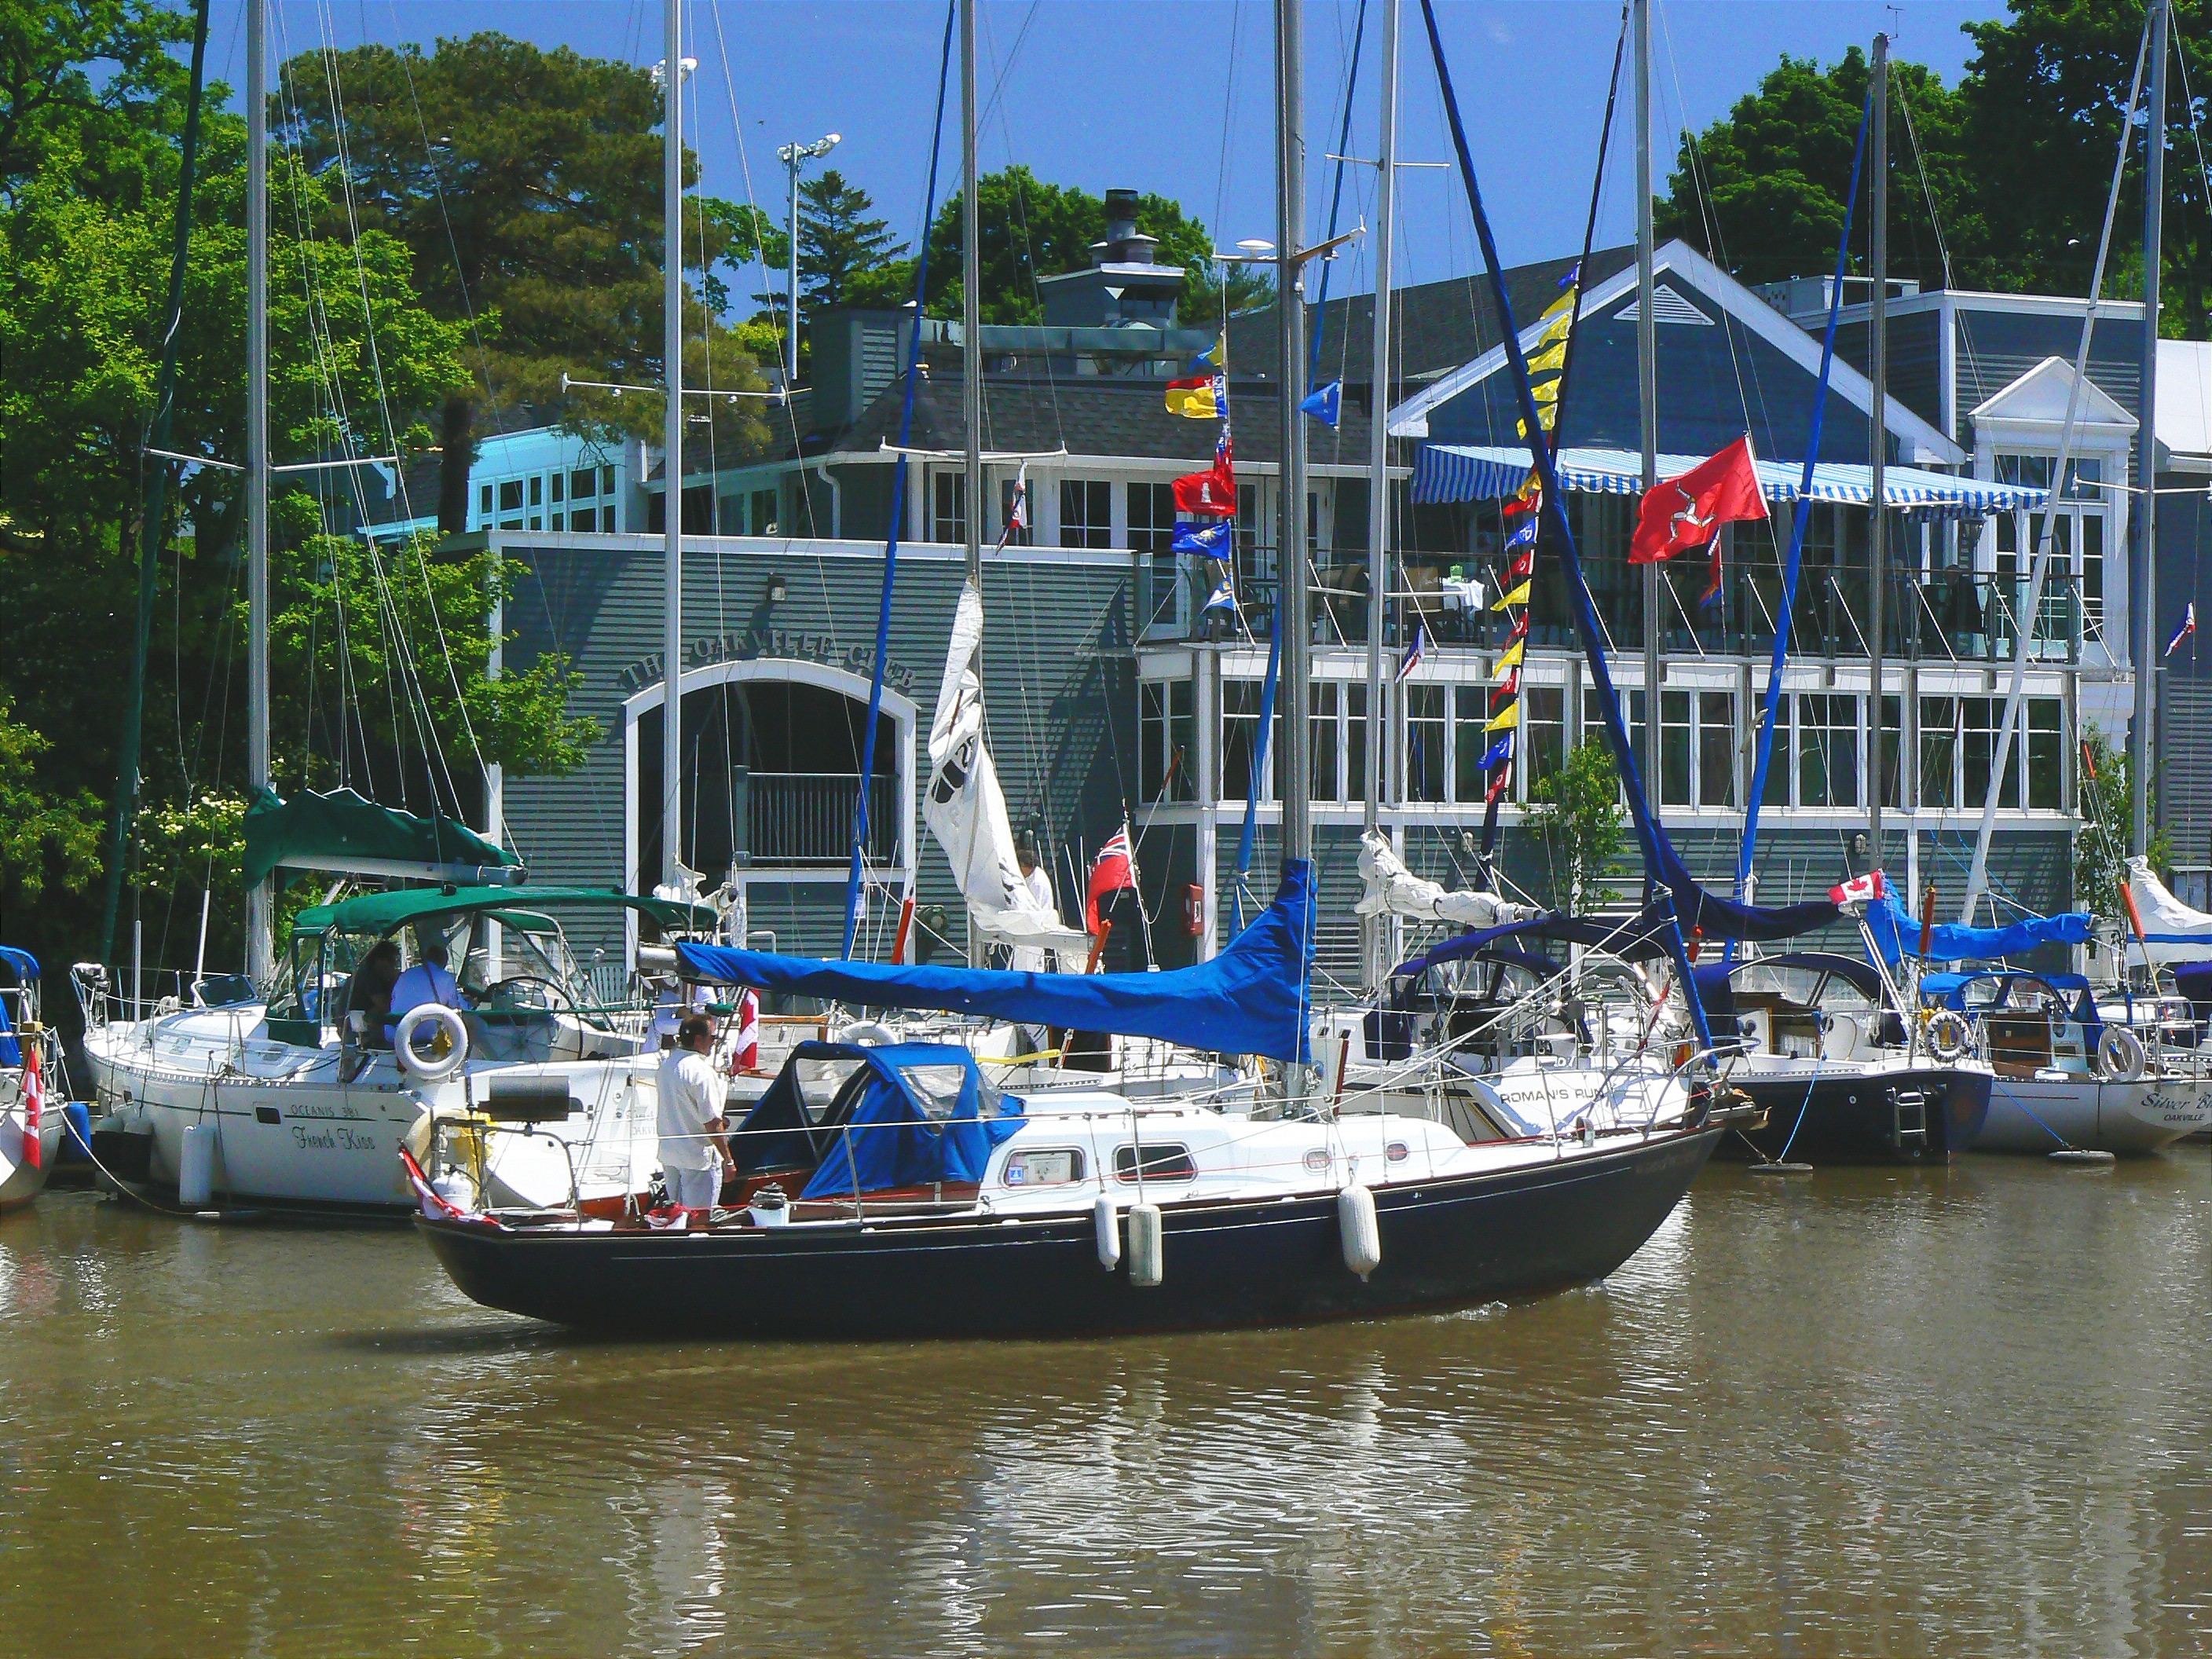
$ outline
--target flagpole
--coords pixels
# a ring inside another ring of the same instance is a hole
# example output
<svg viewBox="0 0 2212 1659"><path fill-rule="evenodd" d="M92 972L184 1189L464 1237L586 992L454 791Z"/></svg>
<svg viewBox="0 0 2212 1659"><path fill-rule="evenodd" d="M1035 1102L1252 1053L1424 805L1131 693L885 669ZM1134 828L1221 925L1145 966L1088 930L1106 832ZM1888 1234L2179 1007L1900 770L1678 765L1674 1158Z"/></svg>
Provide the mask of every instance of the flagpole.
<svg viewBox="0 0 2212 1659"><path fill-rule="evenodd" d="M1390 404L1390 306L1393 289L1400 0L1383 0L1374 301L1372 315L1367 635L1364 826L1370 834L1379 833L1384 749L1382 636L1389 588L1388 538L1391 521L1388 419ZM1363 992L1378 999L1388 980L1389 932L1389 919L1381 915L1362 917Z"/></svg>
<svg viewBox="0 0 2212 1659"><path fill-rule="evenodd" d="M1873 42L1873 131L1870 227L1872 283L1869 340L1872 408L1869 417L1870 486L1869 642L1871 687L1868 782L1869 870L1882 868L1885 860L1882 838L1884 731L1882 720L1885 655L1886 586L1887 569L1886 495L1886 461L1888 112L1888 37L1878 33Z"/></svg>
<svg viewBox="0 0 2212 1659"><path fill-rule="evenodd" d="M2162 204L2170 0L2154 0L2145 179L2143 316L2138 410L2136 519L2133 633L2136 668L2130 750L2132 792L2131 854L2148 856L2151 740L2155 704L2156 483L2155 404L2162 251Z"/></svg>
<svg viewBox="0 0 2212 1659"><path fill-rule="evenodd" d="M981 568L982 465L981 457L981 390L980 377L980 263L977 180L976 32L975 0L961 0L962 152L963 489L965 499L966 579L980 593Z"/></svg>
<svg viewBox="0 0 2212 1659"><path fill-rule="evenodd" d="M248 784L254 796L269 788L271 780L270 647L267 276L269 246L267 176L266 0L248 0L246 39L248 125L247 414L246 476L248 608ZM246 891L247 971L256 986L265 984L274 973L273 886L266 877Z"/></svg>
<svg viewBox="0 0 2212 1659"><path fill-rule="evenodd" d="M1658 485L1657 448L1658 425L1655 298L1655 262L1651 171L1650 0L1633 0L1637 130L1636 143L1637 253L1639 299L1636 334L1640 423L1642 493L1646 495ZM1644 579L1644 680L1646 698L1643 770L1656 794L1664 793L1660 783L1661 757L1659 691L1663 613L1662 608L1662 565L1647 565Z"/></svg>

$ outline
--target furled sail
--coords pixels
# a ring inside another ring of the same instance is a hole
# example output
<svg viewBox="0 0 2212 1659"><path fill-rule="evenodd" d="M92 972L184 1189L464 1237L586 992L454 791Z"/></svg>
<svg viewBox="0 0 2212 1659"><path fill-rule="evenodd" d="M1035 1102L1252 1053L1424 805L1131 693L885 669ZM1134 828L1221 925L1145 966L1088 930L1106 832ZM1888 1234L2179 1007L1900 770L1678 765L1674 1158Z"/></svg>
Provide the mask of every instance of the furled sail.
<svg viewBox="0 0 2212 1659"><path fill-rule="evenodd" d="M945 675L928 740L931 777L924 804L924 819L945 853L977 932L995 943L1053 950L1062 956L1062 966L1081 967L1091 946L1088 934L1065 927L1055 910L1038 902L1019 868L1006 801L985 740L982 691L976 665L984 624L981 593L971 581L962 589L949 646Z"/></svg>
<svg viewBox="0 0 2212 1659"><path fill-rule="evenodd" d="M2128 891L2141 924L2145 952L2154 963L2162 964L2212 959L2212 915L2185 904L2153 873L2146 859L2136 856L2128 860Z"/></svg>
<svg viewBox="0 0 2212 1659"><path fill-rule="evenodd" d="M1359 869L1365 891L1355 908L1360 915L1393 915L1413 920L1444 922L1482 930L1531 918L1541 914L1535 908L1508 902L1496 894L1467 890L1453 890L1412 873L1381 833L1369 830L1363 838Z"/></svg>

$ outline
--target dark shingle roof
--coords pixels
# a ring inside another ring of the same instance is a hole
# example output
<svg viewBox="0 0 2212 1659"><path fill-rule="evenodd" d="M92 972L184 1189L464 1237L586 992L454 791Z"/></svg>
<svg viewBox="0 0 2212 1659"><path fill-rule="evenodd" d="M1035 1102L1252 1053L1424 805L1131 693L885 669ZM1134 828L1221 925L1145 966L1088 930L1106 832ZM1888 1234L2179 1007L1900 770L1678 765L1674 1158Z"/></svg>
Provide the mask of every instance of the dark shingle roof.
<svg viewBox="0 0 2212 1659"><path fill-rule="evenodd" d="M1187 418L1167 411L1164 380L1083 376L1051 380L1033 376L988 376L984 382L983 449L1003 453L1047 453L1064 446L1073 454L1185 460L1201 467L1212 459L1218 429L1212 421ZM1230 387L1236 454L1240 460L1269 464L1279 459L1280 416L1274 382L1237 380ZM963 444L961 375L939 372L917 386L911 447L955 452ZM1307 451L1312 464L1366 465L1370 425L1364 396L1347 392L1336 432L1311 421ZM902 413L902 383L888 387L830 447L830 455L871 453L896 438Z"/></svg>
<svg viewBox="0 0 2212 1659"><path fill-rule="evenodd" d="M1502 337L1486 278L1478 273L1398 289L1400 374L1403 383L1415 386L1470 362L1498 343ZM1322 375L1332 379L1340 373L1347 386L1366 384L1370 379L1373 297L1370 292L1328 301L1322 352ZM1524 328L1559 295L1559 281L1576 263L1571 255L1511 268L1504 275L1516 322ZM1278 356L1276 312L1273 307L1231 319L1231 363L1239 371L1273 374ZM1584 292L1634 263L1632 246L1594 250L1584 274ZM1314 327L1316 307L1309 307L1309 329Z"/></svg>

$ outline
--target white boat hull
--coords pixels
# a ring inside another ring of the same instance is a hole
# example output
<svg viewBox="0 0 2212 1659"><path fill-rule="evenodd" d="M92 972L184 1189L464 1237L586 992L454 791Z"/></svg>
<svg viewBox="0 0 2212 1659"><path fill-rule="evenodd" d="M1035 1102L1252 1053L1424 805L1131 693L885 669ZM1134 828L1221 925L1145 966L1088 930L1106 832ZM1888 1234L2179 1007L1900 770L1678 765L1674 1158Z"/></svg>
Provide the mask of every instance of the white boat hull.
<svg viewBox="0 0 2212 1659"><path fill-rule="evenodd" d="M58 1103L42 1122L40 1138L42 1158L35 1165L26 1158L28 1137L20 1109L0 1111L0 1212L29 1202L43 1189L58 1157L65 1129Z"/></svg>
<svg viewBox="0 0 2212 1659"><path fill-rule="evenodd" d="M2148 1152L2212 1126L2212 1078L2148 1076L2126 1084L2053 1068L2032 1078L1996 1077L1984 1130L1973 1143L1974 1150L2048 1153L2065 1146L2121 1152Z"/></svg>
<svg viewBox="0 0 2212 1659"><path fill-rule="evenodd" d="M338 1048L307 1049L258 1037L258 1009L231 1016L208 1011L88 1030L85 1047L102 1111L151 1131L150 1180L160 1187L177 1184L186 1127L206 1125L216 1133L212 1189L223 1200L338 1211L404 1212L416 1204L398 1156L428 1108L458 1118L484 1102L489 1079L562 1081L580 1110L529 1133L499 1130L485 1138L489 1201L527 1207L563 1206L572 1201L571 1167L582 1194L643 1192L657 1161L653 1056L520 1065L471 1064L461 1076L437 1085L410 1084L389 1053L378 1053L351 1079L343 1078ZM234 1041L210 1043L233 1023L240 1028Z"/></svg>

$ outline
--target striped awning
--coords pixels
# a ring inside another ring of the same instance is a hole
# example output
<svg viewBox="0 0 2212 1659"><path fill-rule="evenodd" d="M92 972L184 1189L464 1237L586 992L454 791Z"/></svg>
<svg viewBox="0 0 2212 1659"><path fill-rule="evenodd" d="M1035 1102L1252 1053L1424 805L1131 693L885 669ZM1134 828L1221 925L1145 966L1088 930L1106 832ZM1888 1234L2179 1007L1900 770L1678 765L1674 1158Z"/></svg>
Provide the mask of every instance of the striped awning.
<svg viewBox="0 0 2212 1659"><path fill-rule="evenodd" d="M1419 450L1413 475L1413 500L1420 504L1503 499L1518 493L1528 475L1531 462L1526 447L1465 446L1429 443ZM1982 517L1999 511L2032 508L2043 503L2047 491L1902 466L1885 468L1884 498L1887 506L1942 517ZM1557 457L1561 483L1568 491L1635 495L1642 494L1642 463L1637 453L1605 448L1565 448ZM1871 470L1864 465L1818 462L1813 469L1812 499L1865 507L1873 500ZM1771 502L1794 504L1804 476L1802 461L1758 460L1762 494ZM1662 480L1685 474L1707 458L1662 453L1657 459L1658 477Z"/></svg>

